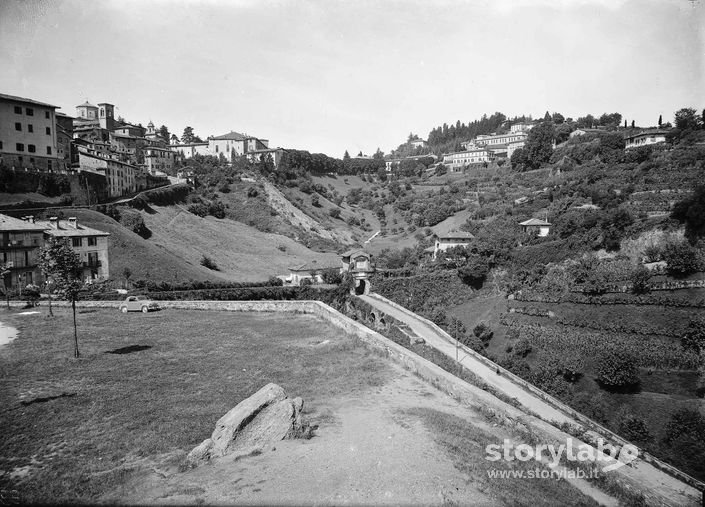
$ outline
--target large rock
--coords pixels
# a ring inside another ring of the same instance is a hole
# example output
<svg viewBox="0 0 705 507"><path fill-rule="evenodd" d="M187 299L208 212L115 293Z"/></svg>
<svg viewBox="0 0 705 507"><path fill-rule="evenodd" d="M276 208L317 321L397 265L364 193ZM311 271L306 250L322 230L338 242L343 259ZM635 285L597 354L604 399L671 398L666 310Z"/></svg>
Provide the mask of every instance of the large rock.
<svg viewBox="0 0 705 507"><path fill-rule="evenodd" d="M229 447L240 431L262 411L266 407L276 402L287 398L286 394L282 388L274 383L270 383L265 386L248 398L242 401L217 421L214 432L212 434L213 447L212 456L222 456L227 454Z"/></svg>
<svg viewBox="0 0 705 507"><path fill-rule="evenodd" d="M206 462L212 458L227 456L238 458L264 451L282 439L310 436L310 431L303 418L303 400L299 398L289 399L284 391L280 386L270 383L248 398L244 400L217 421L213 435L192 450L186 458L186 466L190 468Z"/></svg>

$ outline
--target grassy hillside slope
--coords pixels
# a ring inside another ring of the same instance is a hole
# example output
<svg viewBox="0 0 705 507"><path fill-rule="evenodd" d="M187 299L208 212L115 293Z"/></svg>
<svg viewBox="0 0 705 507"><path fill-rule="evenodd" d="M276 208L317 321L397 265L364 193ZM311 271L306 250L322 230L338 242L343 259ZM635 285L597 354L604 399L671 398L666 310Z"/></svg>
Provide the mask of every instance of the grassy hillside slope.
<svg viewBox="0 0 705 507"><path fill-rule="evenodd" d="M221 270L217 272L211 272L214 276L233 281L260 281L276 275L287 274L289 267L312 261L324 266L338 266L339 257L333 253L320 253L312 251L289 238L278 234L265 233L244 224L226 219L217 219L211 216L201 218L186 211L181 207L160 207L154 206L154 214L144 213L145 224L152 232L149 242L159 246L187 262L198 265L203 255L210 257Z"/></svg>
<svg viewBox="0 0 705 507"><path fill-rule="evenodd" d="M124 227L114 220L96 211L88 210L72 210L71 215L76 216L81 224L111 233L109 240L110 272L112 279L122 279L124 269L129 268L132 273L132 279L144 279L172 281L177 280L209 280L213 281L224 280L220 274L207 269L199 265L199 259L185 259L151 240L146 240Z"/></svg>

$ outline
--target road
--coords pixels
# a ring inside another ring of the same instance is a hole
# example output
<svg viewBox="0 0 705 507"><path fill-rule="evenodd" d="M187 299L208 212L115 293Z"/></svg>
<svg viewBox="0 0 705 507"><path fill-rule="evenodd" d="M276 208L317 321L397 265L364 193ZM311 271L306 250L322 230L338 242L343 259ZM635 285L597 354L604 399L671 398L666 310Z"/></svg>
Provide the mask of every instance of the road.
<svg viewBox="0 0 705 507"><path fill-rule="evenodd" d="M565 422L574 423L573 419L504 376L498 375L496 370L491 368L473 356L465 352L462 346L456 348L456 343L450 341L418 317L415 318L391 305L385 301L372 296L358 296L364 301L386 314L408 325L414 333L425 340L427 344L433 347L455 360L457 351L459 362L483 381L498 391L512 398L516 398L527 410L539 415L542 419L560 424Z"/></svg>

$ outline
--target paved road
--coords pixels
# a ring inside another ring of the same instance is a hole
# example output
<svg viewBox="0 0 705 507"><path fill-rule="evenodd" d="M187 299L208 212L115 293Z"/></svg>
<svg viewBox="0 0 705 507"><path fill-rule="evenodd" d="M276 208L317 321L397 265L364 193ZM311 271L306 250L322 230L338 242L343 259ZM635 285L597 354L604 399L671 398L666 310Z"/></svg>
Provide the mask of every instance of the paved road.
<svg viewBox="0 0 705 507"><path fill-rule="evenodd" d="M574 423L574 420L533 394L527 391L504 376L497 374L496 370L489 367L479 360L464 351L462 347L457 349L455 342L449 342L447 337L443 336L421 319L415 318L380 299L370 296L358 296L364 301L388 315L408 325L417 335L425 340L427 344L435 348L455 360L457 351L459 362L466 368L471 371L489 385L510 397L515 398L528 410L539 415L543 419L549 421L555 421L559 424L566 422Z"/></svg>

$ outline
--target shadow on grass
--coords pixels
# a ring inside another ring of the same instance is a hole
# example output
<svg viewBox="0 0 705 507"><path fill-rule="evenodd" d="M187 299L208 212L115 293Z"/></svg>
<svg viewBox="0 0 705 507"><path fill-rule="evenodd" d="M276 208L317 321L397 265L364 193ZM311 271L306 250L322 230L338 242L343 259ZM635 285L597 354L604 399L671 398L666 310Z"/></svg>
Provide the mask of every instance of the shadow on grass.
<svg viewBox="0 0 705 507"><path fill-rule="evenodd" d="M608 385L603 383L598 380L594 380L601 389L612 394L638 394L642 392L641 384L638 382L631 384L620 386L616 386Z"/></svg>
<svg viewBox="0 0 705 507"><path fill-rule="evenodd" d="M152 346L144 345L132 345L120 348L104 352L110 354L127 354L140 351L147 350L152 348Z"/></svg>
<svg viewBox="0 0 705 507"><path fill-rule="evenodd" d="M67 398L76 396L76 393L61 393L61 394L50 396L40 397L25 401L21 401L21 404L26 406L37 403L42 403L61 398Z"/></svg>

